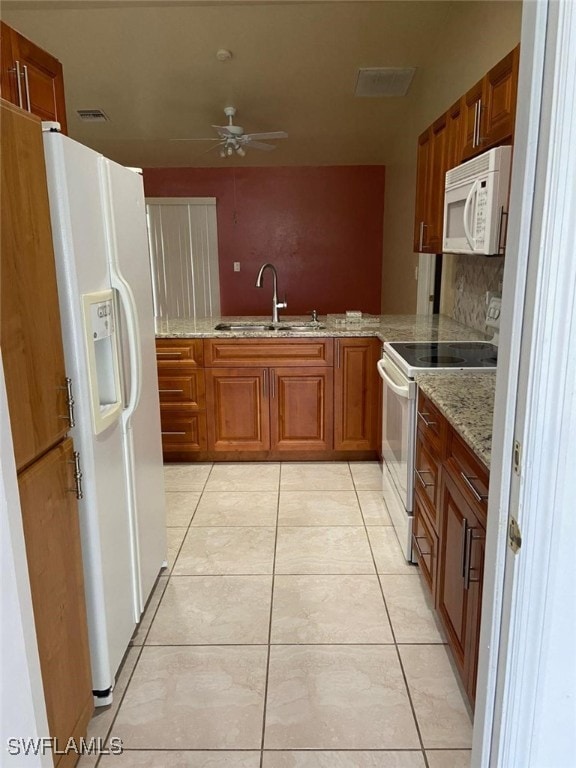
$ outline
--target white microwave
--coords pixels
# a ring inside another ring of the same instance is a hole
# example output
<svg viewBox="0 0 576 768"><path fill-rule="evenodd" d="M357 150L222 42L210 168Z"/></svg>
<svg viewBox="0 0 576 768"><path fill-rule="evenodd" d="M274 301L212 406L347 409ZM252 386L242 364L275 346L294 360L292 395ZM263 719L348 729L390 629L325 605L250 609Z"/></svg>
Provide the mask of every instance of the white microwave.
<svg viewBox="0 0 576 768"><path fill-rule="evenodd" d="M443 238L443 253L490 255L502 255L504 251L504 220L507 216L512 147L502 146L490 150L446 172L444 207Z"/></svg>

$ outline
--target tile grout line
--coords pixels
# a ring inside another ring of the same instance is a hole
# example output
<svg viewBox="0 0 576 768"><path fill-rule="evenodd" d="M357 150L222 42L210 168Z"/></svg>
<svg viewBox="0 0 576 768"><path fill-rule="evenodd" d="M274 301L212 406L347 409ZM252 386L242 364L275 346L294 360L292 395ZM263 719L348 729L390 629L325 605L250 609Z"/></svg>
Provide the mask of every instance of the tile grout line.
<svg viewBox="0 0 576 768"><path fill-rule="evenodd" d="M356 491L357 497L364 525L365 530L373 560L377 578L380 589L393 640L393 643L399 663L401 672L414 721L425 765L425 768L429 768L419 724L403 665L401 659L395 632L393 624L390 615L381 579L381 575L378 571L372 543L369 536L357 490Z"/></svg>
<svg viewBox="0 0 576 768"><path fill-rule="evenodd" d="M266 667L264 693L264 701L262 719L262 732L260 748L260 756L259 767L263 768L265 737L267 706L269 677L271 650L272 647L271 640L274 600L275 572L276 558L278 538L281 484L282 470L282 462L279 462L279 468L276 511L276 518L274 548L272 566L272 575L271 592L270 613L268 631L267 656Z"/></svg>
<svg viewBox="0 0 576 768"><path fill-rule="evenodd" d="M191 517L184 536L177 552L174 557L174 561L167 576L167 580L153 615L152 619L140 646L134 645L129 645L120 668L117 674L119 676L127 657L129 650L139 648L138 654L115 713L113 718L104 738L104 745L107 745L110 738L123 702L143 652L146 641L169 584L173 569L191 525L194 516L208 480L213 468L212 464ZM93 768L98 768L102 755L100 755ZM157 580L164 575L160 573ZM148 601L152 598L153 591ZM166 496L166 488L164 492Z"/></svg>

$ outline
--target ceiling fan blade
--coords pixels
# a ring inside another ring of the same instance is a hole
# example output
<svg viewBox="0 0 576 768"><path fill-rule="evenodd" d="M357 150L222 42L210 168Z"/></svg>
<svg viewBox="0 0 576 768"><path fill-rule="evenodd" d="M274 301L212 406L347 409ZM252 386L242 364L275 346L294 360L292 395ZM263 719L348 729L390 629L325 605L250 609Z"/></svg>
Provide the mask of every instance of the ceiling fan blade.
<svg viewBox="0 0 576 768"><path fill-rule="evenodd" d="M245 134L245 138L258 140L263 139L279 139L288 138L288 134L283 131L278 131L274 132L265 132Z"/></svg>
<svg viewBox="0 0 576 768"><path fill-rule="evenodd" d="M266 151L270 151L275 149L277 147L274 145L261 142L249 140L241 143L251 149L256 149Z"/></svg>

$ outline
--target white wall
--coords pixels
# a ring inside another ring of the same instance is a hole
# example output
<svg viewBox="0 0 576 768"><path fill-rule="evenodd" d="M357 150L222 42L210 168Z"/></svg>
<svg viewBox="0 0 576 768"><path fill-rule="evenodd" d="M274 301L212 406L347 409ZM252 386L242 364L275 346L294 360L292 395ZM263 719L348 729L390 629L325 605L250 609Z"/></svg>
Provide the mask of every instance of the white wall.
<svg viewBox="0 0 576 768"><path fill-rule="evenodd" d="M16 738L31 739L49 735L37 647L18 491L2 362L0 357L0 560L2 567L0 595L0 764L5 768L41 768L52 766L52 755L47 749L44 755L10 754L8 740Z"/></svg>

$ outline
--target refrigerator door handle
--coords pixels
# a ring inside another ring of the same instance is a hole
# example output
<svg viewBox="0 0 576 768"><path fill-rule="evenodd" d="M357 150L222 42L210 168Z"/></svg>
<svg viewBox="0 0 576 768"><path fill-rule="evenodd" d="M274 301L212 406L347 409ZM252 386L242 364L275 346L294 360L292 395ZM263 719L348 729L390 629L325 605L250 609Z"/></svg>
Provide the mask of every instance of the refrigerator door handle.
<svg viewBox="0 0 576 768"><path fill-rule="evenodd" d="M128 341L130 376L131 386L124 414L127 420L133 414L138 405L141 396L142 364L139 325L135 299L130 287L114 266L112 273L112 285L116 289L119 299L124 311Z"/></svg>

